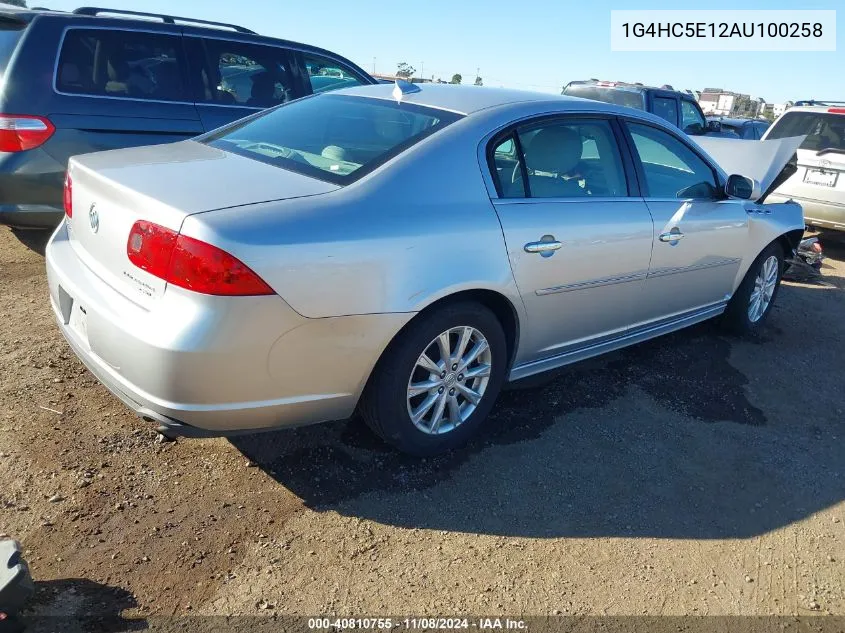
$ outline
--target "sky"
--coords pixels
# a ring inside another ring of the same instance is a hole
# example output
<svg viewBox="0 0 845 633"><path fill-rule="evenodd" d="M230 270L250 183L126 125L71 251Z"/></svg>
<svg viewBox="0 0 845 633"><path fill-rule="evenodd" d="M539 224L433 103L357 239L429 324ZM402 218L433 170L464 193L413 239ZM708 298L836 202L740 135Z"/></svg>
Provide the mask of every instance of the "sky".
<svg viewBox="0 0 845 633"><path fill-rule="evenodd" d="M245 0L102 0L100 4L112 8L164 13L239 24L265 35L321 46L350 59L369 72L391 74L402 61L415 67L419 76L447 79L460 72L465 83L471 83L478 72L486 85L558 93L568 81L593 78L659 85L669 84L678 89L721 88L760 97L772 103L811 98L845 100L845 3L841 0L710 0L705 5L653 0L630 2L599 0L427 0L418 2L359 0ZM611 9L837 9L837 52L674 52L611 52L609 30ZM29 0L31 4L67 11L84 4L81 0Z"/></svg>

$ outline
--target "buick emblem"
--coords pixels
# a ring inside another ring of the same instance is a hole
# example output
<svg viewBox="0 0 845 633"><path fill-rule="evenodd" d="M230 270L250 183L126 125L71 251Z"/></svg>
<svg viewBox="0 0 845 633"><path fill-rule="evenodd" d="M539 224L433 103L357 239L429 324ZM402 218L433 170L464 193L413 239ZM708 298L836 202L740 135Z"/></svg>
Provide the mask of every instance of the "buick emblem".
<svg viewBox="0 0 845 633"><path fill-rule="evenodd" d="M821 160L819 164L820 169L823 171L830 169L832 163L828 160Z"/></svg>
<svg viewBox="0 0 845 633"><path fill-rule="evenodd" d="M93 233L97 233L99 229L99 217L98 212L96 208L96 204L92 203L89 209L88 216L89 214L89 222Z"/></svg>

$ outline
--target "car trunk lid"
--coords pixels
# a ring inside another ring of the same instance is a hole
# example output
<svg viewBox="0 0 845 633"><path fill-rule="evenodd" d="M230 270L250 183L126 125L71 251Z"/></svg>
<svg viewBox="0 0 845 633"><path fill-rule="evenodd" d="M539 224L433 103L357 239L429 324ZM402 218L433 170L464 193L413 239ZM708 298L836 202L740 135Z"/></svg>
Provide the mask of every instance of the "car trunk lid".
<svg viewBox="0 0 845 633"><path fill-rule="evenodd" d="M151 307L166 288L165 281L137 267L128 259L127 242L133 225L140 220L155 223L178 233L186 216L207 211L270 201L317 195L335 190L338 186L190 141L180 143L90 154L72 158L69 170L72 187L72 218L66 218L70 241L76 253L91 271L112 287L142 306Z"/></svg>

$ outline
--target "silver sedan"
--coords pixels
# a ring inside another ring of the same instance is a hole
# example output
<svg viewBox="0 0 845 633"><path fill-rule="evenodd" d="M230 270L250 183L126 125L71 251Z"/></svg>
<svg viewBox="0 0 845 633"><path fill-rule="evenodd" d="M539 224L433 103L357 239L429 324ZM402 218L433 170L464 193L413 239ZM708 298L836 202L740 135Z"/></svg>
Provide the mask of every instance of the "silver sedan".
<svg viewBox="0 0 845 633"><path fill-rule="evenodd" d="M738 175L728 176L704 150L658 117L593 101L489 88L400 84L340 90L295 101L182 143L90 154L71 159L65 190L66 217L49 242L46 259L52 305L62 334L91 372L132 409L168 435L230 434L346 418L357 410L378 434L399 449L422 456L454 448L483 426L503 383L646 340L716 316L735 332L753 333L763 325L776 297L785 258L797 244L804 226L801 208L793 203L765 204L766 185Z"/></svg>

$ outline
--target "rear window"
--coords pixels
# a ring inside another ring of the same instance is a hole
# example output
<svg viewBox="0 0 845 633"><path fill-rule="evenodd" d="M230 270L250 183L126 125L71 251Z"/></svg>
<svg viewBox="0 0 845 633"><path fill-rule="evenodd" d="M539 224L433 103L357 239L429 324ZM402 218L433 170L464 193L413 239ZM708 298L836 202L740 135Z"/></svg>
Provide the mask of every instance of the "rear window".
<svg viewBox="0 0 845 633"><path fill-rule="evenodd" d="M22 23L0 20L0 87L2 87L3 74L10 59L24 30L24 26Z"/></svg>
<svg viewBox="0 0 845 633"><path fill-rule="evenodd" d="M804 135L808 135L799 148L817 152L826 151L845 152L845 115L820 112L798 111L800 112L788 112L782 115L770 130L767 139L777 139Z"/></svg>
<svg viewBox="0 0 845 633"><path fill-rule="evenodd" d="M442 110L381 99L324 94L298 100L249 118L198 139L217 148L337 184L347 184L362 176L423 139L459 119L461 115Z"/></svg>
<svg viewBox="0 0 845 633"><path fill-rule="evenodd" d="M186 101L186 93L181 69L183 65L180 36L134 31L95 29L72 29L67 31L63 41L57 71L56 86L59 91L66 93L164 101Z"/></svg>
<svg viewBox="0 0 845 633"><path fill-rule="evenodd" d="M589 99L622 106L629 107L641 110L645 110L645 103L644 96L641 92L590 85L580 85L576 84L567 86L563 92L564 95Z"/></svg>

